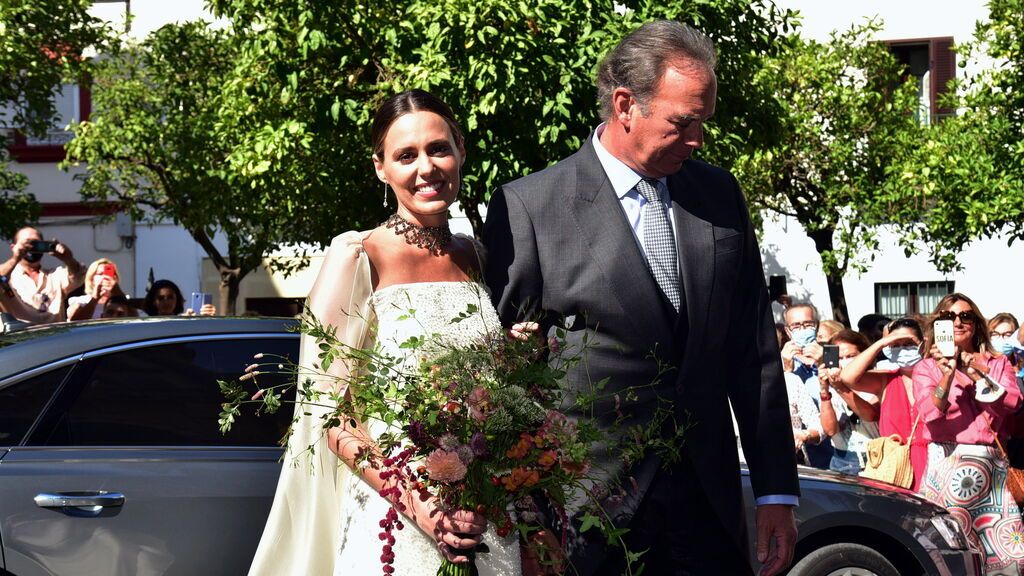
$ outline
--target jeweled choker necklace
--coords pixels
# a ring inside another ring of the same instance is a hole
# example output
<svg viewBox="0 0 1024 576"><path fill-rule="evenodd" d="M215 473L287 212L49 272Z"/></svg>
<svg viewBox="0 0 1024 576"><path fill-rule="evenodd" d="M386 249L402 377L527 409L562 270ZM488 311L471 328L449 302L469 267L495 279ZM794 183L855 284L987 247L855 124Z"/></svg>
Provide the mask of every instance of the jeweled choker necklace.
<svg viewBox="0 0 1024 576"><path fill-rule="evenodd" d="M440 226L422 226L409 222L396 213L389 217L384 223L387 228L394 229L396 235L402 235L407 243L427 250L435 255L439 255L445 250L452 240L452 234L447 222Z"/></svg>

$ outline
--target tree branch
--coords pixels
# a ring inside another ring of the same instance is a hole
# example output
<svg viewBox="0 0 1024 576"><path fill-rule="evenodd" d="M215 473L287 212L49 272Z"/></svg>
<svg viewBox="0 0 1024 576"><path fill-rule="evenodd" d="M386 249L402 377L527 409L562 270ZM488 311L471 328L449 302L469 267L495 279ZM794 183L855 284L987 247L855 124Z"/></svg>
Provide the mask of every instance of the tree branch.
<svg viewBox="0 0 1024 576"><path fill-rule="evenodd" d="M213 262L219 271L231 270L231 267L220 252L214 245L210 238L203 229L189 230L193 238L202 246Z"/></svg>

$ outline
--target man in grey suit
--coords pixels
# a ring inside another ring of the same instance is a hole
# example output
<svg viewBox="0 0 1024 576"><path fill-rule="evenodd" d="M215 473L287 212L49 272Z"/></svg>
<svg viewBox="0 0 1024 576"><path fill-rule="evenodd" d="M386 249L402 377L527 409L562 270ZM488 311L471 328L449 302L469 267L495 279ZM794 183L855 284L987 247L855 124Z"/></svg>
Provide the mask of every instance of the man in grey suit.
<svg viewBox="0 0 1024 576"><path fill-rule="evenodd" d="M786 392L759 252L743 195L732 174L689 157L703 143L702 124L713 114L716 99L715 52L707 37L682 23L660 21L648 23L625 38L600 64L597 81L604 122L577 153L549 168L498 188L490 203L483 237L489 253L486 276L502 321L539 320L543 334L561 325L567 331L567 346L589 345L584 363L568 372L566 386L588 391L591 383L608 377L606 393L641 387L630 403L620 407L629 424L651 422L659 407L659 398L672 399L677 425L689 423L680 460L672 463L651 455L636 463L603 454L593 454L597 467L633 489L629 498L611 507L616 524L630 529L626 538L631 551L648 550L641 558L648 574L750 574L738 459L730 409L734 412L757 500L757 554L762 574L777 574L791 562L796 533L792 510L799 493ZM607 549L589 531L579 538L570 558L581 574L619 574L625 564L621 550ZM598 415L598 422L612 429L610 418Z"/></svg>

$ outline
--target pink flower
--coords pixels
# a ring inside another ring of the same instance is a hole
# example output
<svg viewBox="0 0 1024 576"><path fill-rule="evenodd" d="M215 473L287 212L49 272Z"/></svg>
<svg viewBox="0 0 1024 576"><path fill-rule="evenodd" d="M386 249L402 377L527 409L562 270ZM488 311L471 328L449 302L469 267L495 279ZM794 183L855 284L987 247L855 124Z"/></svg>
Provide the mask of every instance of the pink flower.
<svg viewBox="0 0 1024 576"><path fill-rule="evenodd" d="M487 414L490 410L490 406L491 396L488 390L481 387L476 387L469 395L466 402L469 406L470 416L475 420L479 422L486 420Z"/></svg>
<svg viewBox="0 0 1024 576"><path fill-rule="evenodd" d="M462 461L457 453L453 452L449 452L441 449L437 449L430 454L425 461L425 465L428 473L431 480L442 482L456 482L464 478L467 471L467 467Z"/></svg>

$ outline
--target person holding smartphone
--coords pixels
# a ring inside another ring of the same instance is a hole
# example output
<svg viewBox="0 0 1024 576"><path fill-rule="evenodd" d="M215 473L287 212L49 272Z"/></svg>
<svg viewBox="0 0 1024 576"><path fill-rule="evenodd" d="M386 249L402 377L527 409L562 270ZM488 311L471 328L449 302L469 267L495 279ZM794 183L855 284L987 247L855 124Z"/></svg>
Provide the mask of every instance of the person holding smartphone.
<svg viewBox="0 0 1024 576"><path fill-rule="evenodd" d="M922 417L918 432L928 443L928 470L920 488L924 497L950 510L968 536L985 554L985 574L1024 573L1024 546L1015 543L1024 532L1019 509L1007 485L1007 462L998 443L1005 441L1007 420L1022 404L1022 395L1015 382L1014 371L1005 357L993 354L985 319L974 302L960 292L942 297L935 309L924 346L928 356L914 367L913 376L915 404ZM952 322L952 341L946 347L942 337L949 327Z"/></svg>
<svg viewBox="0 0 1024 576"><path fill-rule="evenodd" d="M106 307L113 297L125 297L125 293L119 285L119 276L116 265L110 260L106 258L101 258L90 264L85 276L85 294L68 299L68 314L69 320L82 320L103 318ZM138 315L131 313L135 309L131 309L129 315Z"/></svg>
<svg viewBox="0 0 1024 576"><path fill-rule="evenodd" d="M57 240L45 241L40 231L32 227L25 227L18 231L10 245L11 257L0 265L0 307L20 320L36 324L66 321L65 307L68 295L82 285L84 268L74 257L70 248ZM47 253L61 261L62 265L54 269L43 269L42 260Z"/></svg>
<svg viewBox="0 0 1024 576"><path fill-rule="evenodd" d="M887 437L895 434L911 445L911 463L914 474L913 490L919 489L927 464L927 442L923 441L914 425L918 414L914 407L913 374L914 368L923 358L922 349L925 336L920 323L915 317L901 317L889 324L887 334L859 354L847 365L843 367L840 377L843 384L852 389L880 396L878 431L880 436ZM881 369L876 360L880 354L886 358L888 364L896 369Z"/></svg>
<svg viewBox="0 0 1024 576"><path fill-rule="evenodd" d="M829 468L834 471L850 475L858 475L866 461L866 446L868 441L878 436L878 398L870 393L856 391L845 385L841 379L841 370L869 346L867 339L860 333L845 329L833 335L828 344L823 347L823 362L818 371L821 405L820 411L822 427L831 439L834 451Z"/></svg>

